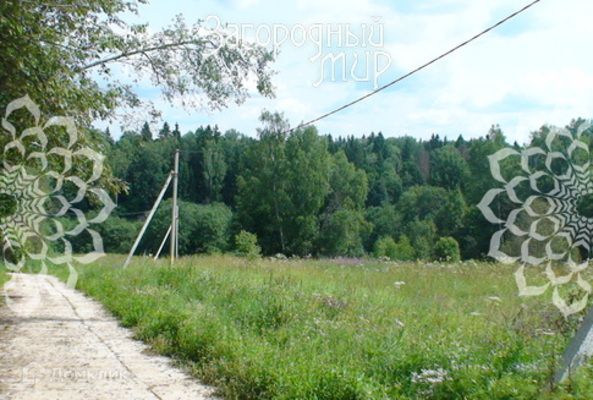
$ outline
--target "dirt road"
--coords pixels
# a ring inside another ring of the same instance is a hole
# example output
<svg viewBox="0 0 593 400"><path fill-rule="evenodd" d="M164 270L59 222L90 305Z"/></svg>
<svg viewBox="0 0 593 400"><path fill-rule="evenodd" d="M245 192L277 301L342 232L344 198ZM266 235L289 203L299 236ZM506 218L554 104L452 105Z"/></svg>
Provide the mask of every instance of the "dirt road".
<svg viewBox="0 0 593 400"><path fill-rule="evenodd" d="M132 339L131 331L118 326L118 322L96 302L69 288L53 277L41 275L14 274L12 280L6 284L5 306L0 307L0 400L9 399L43 400L60 399L109 400L180 399L213 399L211 389L190 378L182 371L172 366L169 359L148 354L145 345Z"/></svg>

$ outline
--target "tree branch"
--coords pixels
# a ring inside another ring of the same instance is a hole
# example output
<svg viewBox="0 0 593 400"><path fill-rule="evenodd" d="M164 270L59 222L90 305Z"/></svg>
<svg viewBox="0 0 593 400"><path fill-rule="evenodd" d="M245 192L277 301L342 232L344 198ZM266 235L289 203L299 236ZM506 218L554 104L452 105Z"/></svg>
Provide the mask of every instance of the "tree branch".
<svg viewBox="0 0 593 400"><path fill-rule="evenodd" d="M92 62L81 67L77 68L77 72L81 72L89 69L125 58L140 54L145 54L149 52L188 45L201 43L200 41L194 40L184 41L163 44L156 46L131 50L99 60ZM213 45L212 41L208 41L209 43Z"/></svg>

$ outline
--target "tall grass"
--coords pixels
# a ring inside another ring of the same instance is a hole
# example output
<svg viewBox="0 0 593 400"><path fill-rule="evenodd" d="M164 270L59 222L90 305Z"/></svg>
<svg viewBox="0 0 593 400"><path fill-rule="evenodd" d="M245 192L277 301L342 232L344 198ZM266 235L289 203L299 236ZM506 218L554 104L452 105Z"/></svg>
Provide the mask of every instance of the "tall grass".
<svg viewBox="0 0 593 400"><path fill-rule="evenodd" d="M137 257L128 269L121 270L122 257L107 256L97 264L80 268L79 289L100 301L128 327L133 327L138 338L151 344L156 351L173 356L189 367L195 376L218 387L221 395L228 399L499 399L592 398L590 368L581 378L551 392L550 382L554 366L578 321L564 319L545 298L521 298L517 296L512 267L483 263L447 265L391 264L371 262L350 267L331 261L249 261L228 256L193 257L180 260L172 269L165 263ZM68 273L64 270L57 270L62 279Z"/></svg>

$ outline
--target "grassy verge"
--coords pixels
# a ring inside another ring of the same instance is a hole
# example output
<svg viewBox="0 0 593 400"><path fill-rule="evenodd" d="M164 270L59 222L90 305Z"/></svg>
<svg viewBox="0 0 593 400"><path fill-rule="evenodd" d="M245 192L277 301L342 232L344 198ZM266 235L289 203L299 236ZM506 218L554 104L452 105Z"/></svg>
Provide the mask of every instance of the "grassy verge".
<svg viewBox="0 0 593 400"><path fill-rule="evenodd" d="M549 298L518 298L511 267L490 264L430 265L400 265L373 263L357 266L347 266L327 261L260 261L253 263L227 256L195 257L181 260L171 269L166 263L137 258L126 271L120 269L122 257L110 256L93 265L80 268L78 288L100 301L120 319L123 325L134 328L137 337L149 343L159 352L173 356L188 366L197 377L219 388L222 396L229 399L498 399L593 398L592 369L585 369L582 376L568 386L549 393L551 372L576 323L574 319L567 321L550 305ZM67 272L59 269L58 273L63 279Z"/></svg>
<svg viewBox="0 0 593 400"><path fill-rule="evenodd" d="M4 293L3 290L4 285L11 279L10 274L9 276L8 271L5 266L1 261L0 264L0 293ZM5 300L4 296L0 294L0 305L1 307L4 303L5 305Z"/></svg>
<svg viewBox="0 0 593 400"><path fill-rule="evenodd" d="M6 268L1 264L0 265L0 288L2 288L6 282L10 280L10 277L7 272Z"/></svg>

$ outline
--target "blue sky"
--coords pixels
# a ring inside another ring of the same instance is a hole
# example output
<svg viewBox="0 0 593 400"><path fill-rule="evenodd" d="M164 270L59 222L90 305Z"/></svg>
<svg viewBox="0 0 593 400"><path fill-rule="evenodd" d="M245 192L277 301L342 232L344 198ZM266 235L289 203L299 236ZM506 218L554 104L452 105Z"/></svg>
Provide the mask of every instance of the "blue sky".
<svg viewBox="0 0 593 400"><path fill-rule="evenodd" d="M525 142L530 132L545 124L564 125L577 116L591 118L593 107L593 58L589 51L593 28L588 19L593 13L593 3L580 0L542 0L542 2L498 30L394 87L317 124L319 132L337 135L360 135L381 131L387 136L409 135L424 139L435 133L452 138L462 134L466 138L484 135L492 124L498 123L511 141ZM426 1L348 0L299 0L288 2L265 0L182 0L178 1L152 0L150 4L141 6L138 15L129 18L131 22L148 22L152 30L167 25L176 14L183 14L188 22L214 15L229 23L296 26L350 24L353 32L359 32L362 25L382 24L383 45L370 48L347 48L335 42L325 47L321 57L345 53L346 79L330 80L332 74L342 76L341 60L334 68L322 68L320 59L311 60L317 50L312 41L298 47L285 42L274 65L276 98L268 99L255 94L240 106L231 105L223 111L187 110L166 104L149 82L141 81L137 86L138 93L145 99L153 100L163 112L164 119L180 125L182 133L204 124L216 124L223 130L234 128L248 135L254 135L262 109L284 112L293 125L312 118L373 90L373 80L358 82L348 73L356 53L359 57L359 73L365 60L365 50L371 51L370 61L380 53L386 67L387 56L391 65L377 80L384 83L412 69L474 34L528 2L517 0L430 0ZM112 124L112 131L118 132L117 124Z"/></svg>

